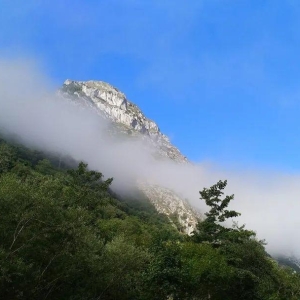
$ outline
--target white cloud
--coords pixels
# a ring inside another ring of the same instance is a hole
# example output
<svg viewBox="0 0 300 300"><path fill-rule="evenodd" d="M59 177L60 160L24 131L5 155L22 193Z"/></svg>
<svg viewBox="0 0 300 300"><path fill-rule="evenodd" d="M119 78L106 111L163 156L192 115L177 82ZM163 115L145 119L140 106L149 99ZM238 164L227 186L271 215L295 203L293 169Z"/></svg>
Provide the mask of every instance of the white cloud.
<svg viewBox="0 0 300 300"><path fill-rule="evenodd" d="M134 142L107 139L105 132L107 124L92 112L80 109L56 97L51 94L51 85L45 76L29 63L20 61L0 61L0 127L4 127L10 132L16 133L30 145L52 151L60 151L72 155L75 159L84 160L89 163L90 167L102 171L106 177L114 176L114 187L124 189L130 180L136 177L158 183L174 190L191 200L194 205L204 210L204 205L200 201L198 191L215 183L220 179L228 179L229 184L226 194L235 193L236 197L231 207L242 213L239 223L246 223L247 228L256 230L259 238L266 238L268 245L268 250L273 253L290 251L300 255L300 244L298 237L300 203L299 199L300 189L300 174L287 174L258 170L251 171L235 170L225 170L220 167L206 164L192 165L179 165L169 162L161 162L154 160L141 141Z"/></svg>

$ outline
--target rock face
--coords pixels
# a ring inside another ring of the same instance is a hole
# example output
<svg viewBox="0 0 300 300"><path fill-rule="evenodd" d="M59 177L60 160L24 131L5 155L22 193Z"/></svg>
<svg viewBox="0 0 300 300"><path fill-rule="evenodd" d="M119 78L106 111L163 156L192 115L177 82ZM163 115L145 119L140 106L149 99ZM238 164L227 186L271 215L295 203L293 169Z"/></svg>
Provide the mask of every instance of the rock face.
<svg viewBox="0 0 300 300"><path fill-rule="evenodd" d="M148 137L152 144L162 156L167 157L179 163L187 162L187 158L182 155L179 150L170 143L170 141L166 135L162 134L157 124L146 117L138 107L127 99L125 95L117 89L109 84L101 81L76 81L66 80L62 88L64 94L75 96L83 101L88 105L96 109L101 114L115 122L126 127L123 129L131 130L131 133L136 134L140 134L145 137Z"/></svg>
<svg viewBox="0 0 300 300"><path fill-rule="evenodd" d="M78 81L66 80L63 85L60 92L63 97L67 98L90 107L95 110L100 115L111 120L116 126L118 132L141 137L155 149L155 156L159 158L170 159L178 163L188 163L187 158L181 154L179 150L173 146L167 136L162 133L156 123L146 117L138 107L127 99L123 93L109 84L101 81ZM189 234L193 231L200 215L190 206L188 202L177 195L172 191L160 186L155 186L143 183L137 183L138 186L155 206L158 211L167 215L173 220L176 217L181 230Z"/></svg>
<svg viewBox="0 0 300 300"><path fill-rule="evenodd" d="M291 256L282 256L276 257L277 261L282 265L287 266L295 270L296 272L300 273L300 258L293 255L289 255Z"/></svg>
<svg viewBox="0 0 300 300"><path fill-rule="evenodd" d="M189 235L193 232L200 217L199 213L195 210L189 205L188 201L183 199L170 190L161 186L145 184L146 183L139 183L138 186L144 193L146 197L150 200L155 207L157 211L166 215L169 216L170 220L172 221L179 231L189 234Z"/></svg>

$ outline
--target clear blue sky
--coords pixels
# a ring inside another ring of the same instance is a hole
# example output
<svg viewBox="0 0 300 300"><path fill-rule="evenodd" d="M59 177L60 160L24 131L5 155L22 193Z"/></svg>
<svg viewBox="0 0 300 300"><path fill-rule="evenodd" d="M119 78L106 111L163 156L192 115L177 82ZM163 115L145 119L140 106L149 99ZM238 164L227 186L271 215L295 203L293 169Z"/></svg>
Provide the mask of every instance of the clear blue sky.
<svg viewBox="0 0 300 300"><path fill-rule="evenodd" d="M79 80L104 80L119 88L151 118L158 123L162 131L171 137L174 144L193 161L207 160L229 166L233 165L279 169L289 171L300 171L300 2L296 0L257 0L180 0L93 0L56 0L48 1L0 0L0 55L7 57L24 56L36 59L58 87L67 78Z"/></svg>

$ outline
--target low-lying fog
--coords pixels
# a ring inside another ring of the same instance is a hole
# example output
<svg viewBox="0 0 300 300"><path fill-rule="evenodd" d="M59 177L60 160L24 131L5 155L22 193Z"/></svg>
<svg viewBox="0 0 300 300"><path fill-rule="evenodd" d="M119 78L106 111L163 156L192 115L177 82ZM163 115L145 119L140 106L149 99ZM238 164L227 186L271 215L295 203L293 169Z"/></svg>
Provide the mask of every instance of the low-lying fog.
<svg viewBox="0 0 300 300"><path fill-rule="evenodd" d="M155 160L146 148L142 141L111 140L106 137L107 122L91 111L81 109L56 96L50 81L30 63L21 60L17 61L0 60L0 128L18 135L31 146L67 154L78 160L85 160L91 168L99 170L107 177L114 177L114 188L125 191L131 179L137 178L161 184L174 190L190 200L193 205L205 211L205 205L199 199L199 190L215 183L220 179L228 179L226 194L235 193L235 199L229 207L243 213L238 219L239 224L246 223L246 228L256 230L259 239L266 239L268 251L273 254L282 253L300 255L300 241L297 237L300 223L298 213L300 206L300 174L292 175L261 170L227 170L220 166L202 163L188 164L176 164L169 162Z"/></svg>

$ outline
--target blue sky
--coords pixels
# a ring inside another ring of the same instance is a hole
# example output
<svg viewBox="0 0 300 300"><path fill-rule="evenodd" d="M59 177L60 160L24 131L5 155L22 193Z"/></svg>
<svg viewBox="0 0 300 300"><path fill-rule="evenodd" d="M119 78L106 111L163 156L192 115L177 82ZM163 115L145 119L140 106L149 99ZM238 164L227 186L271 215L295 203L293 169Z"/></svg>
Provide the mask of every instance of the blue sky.
<svg viewBox="0 0 300 300"><path fill-rule="evenodd" d="M86 80L104 80L119 88L144 111L147 116L157 122L163 132L170 136L174 144L193 161L208 161L227 166L235 166L248 168L257 167L295 172L300 170L300 123L299 119L300 105L300 2L291 0L280 1L232 0L188 0L184 1L170 0L97 0L56 0L48 1L0 0L0 57L10 58L23 57L36 61L58 88L65 79Z"/></svg>

